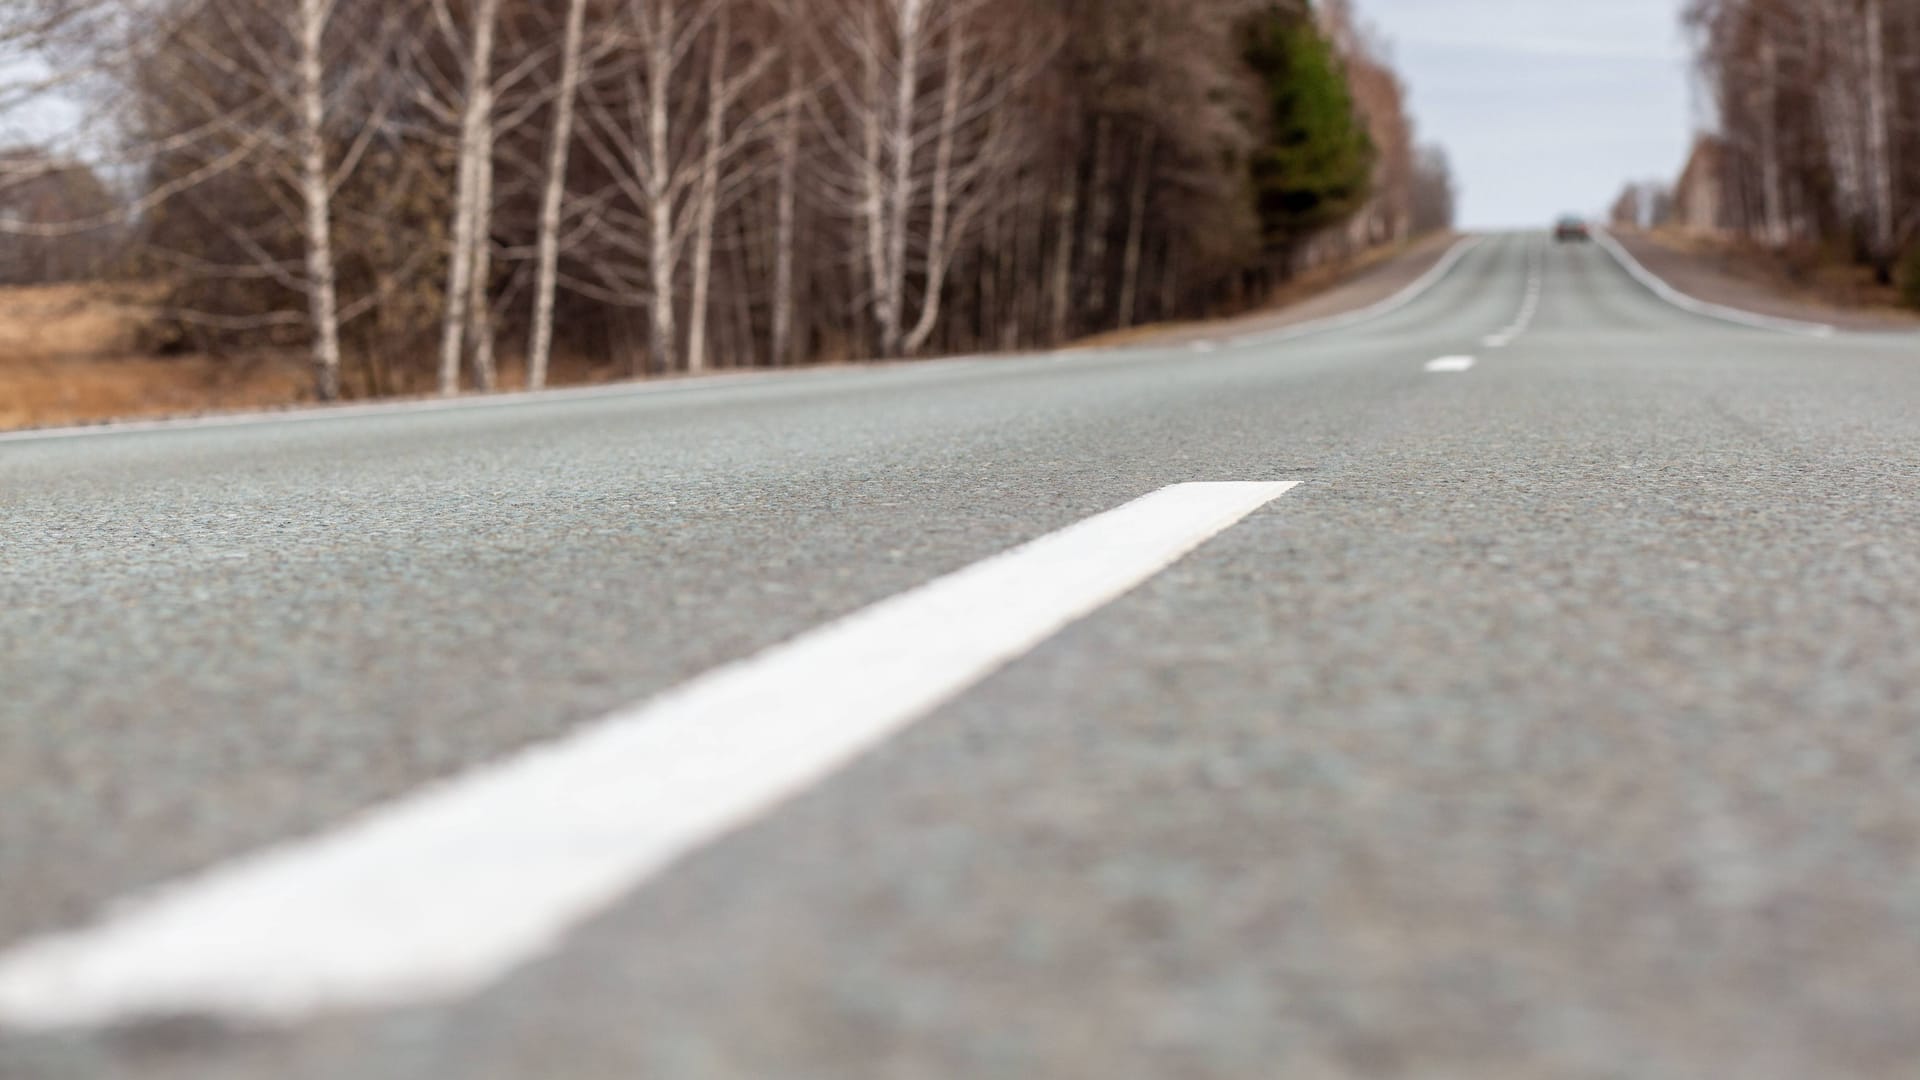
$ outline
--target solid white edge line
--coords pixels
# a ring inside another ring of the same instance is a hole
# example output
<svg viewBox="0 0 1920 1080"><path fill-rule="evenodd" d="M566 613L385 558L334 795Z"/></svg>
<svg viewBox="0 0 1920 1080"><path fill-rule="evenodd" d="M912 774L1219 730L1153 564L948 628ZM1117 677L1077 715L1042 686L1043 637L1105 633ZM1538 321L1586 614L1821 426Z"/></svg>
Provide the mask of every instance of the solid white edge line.
<svg viewBox="0 0 1920 1080"><path fill-rule="evenodd" d="M284 1024L325 1010L413 1005L473 993L561 944L566 933L681 857L770 811L1070 625L1145 582L1296 485L1296 482L1177 484L936 580L692 681L648 703L357 817L331 831L255 853L114 908L98 926L25 942L0 954L0 1025L46 1030L188 1015Z"/></svg>
<svg viewBox="0 0 1920 1080"><path fill-rule="evenodd" d="M445 413L533 404L616 399L673 392L688 392L721 386L763 384L798 377L899 370L925 371L967 367L998 359L1063 360L1161 350L1166 346L1136 345L1111 348L1063 348L1052 352L962 355L909 361L878 361L807 368L721 372L651 381L633 381L593 386L330 405L310 404L279 409L226 412L195 416L118 421L0 432L0 444L48 441L133 434L216 429L402 415ZM1484 236L1464 236L1429 273L1394 297L1361 311L1308 323L1276 333L1225 340L1227 345L1269 344L1333 330L1379 318L1410 303L1434 285ZM1211 343L1193 351L1217 351L1220 343Z"/></svg>
<svg viewBox="0 0 1920 1080"><path fill-rule="evenodd" d="M1682 292L1651 272L1604 228L1596 228L1593 233L1600 246L1611 255L1628 274L1659 298L1673 306L1690 313L1746 327L1793 335L1824 338L1836 335L1836 328L1829 325L1766 316L1700 300Z"/></svg>
<svg viewBox="0 0 1920 1080"><path fill-rule="evenodd" d="M1455 243L1435 266L1420 278L1399 292L1383 301L1357 311L1308 322L1270 332L1237 336L1225 339L1225 344L1235 348L1247 348L1268 346L1351 327L1378 320L1405 308L1436 286L1473 250L1484 242L1485 235L1474 234L1465 236Z"/></svg>

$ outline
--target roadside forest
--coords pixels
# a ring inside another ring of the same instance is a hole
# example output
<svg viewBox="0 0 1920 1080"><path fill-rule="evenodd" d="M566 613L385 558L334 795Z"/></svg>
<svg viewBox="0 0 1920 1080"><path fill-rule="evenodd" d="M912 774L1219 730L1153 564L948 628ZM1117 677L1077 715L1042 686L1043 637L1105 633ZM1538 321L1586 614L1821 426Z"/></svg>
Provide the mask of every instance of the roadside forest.
<svg viewBox="0 0 1920 1080"><path fill-rule="evenodd" d="M7 0L0 24L0 285L114 278L142 283L153 303L158 348L214 355L279 350L309 357L316 398L545 385L588 363L629 376L1042 347L1119 329L1247 309L1297 274L1451 225L1453 196L1445 156L1417 143L1401 83L1382 47L1344 0L432 0ZM1863 205L1877 213L1879 190L1863 179Z"/></svg>
<svg viewBox="0 0 1920 1080"><path fill-rule="evenodd" d="M1644 212L1660 201L1662 211L1698 228L1732 234L1776 252L1815 251L1868 268L1884 284L1902 280L1908 301L1920 308L1920 0L1691 0L1687 12L1715 126L1669 198L1650 192L1617 209L1624 216Z"/></svg>

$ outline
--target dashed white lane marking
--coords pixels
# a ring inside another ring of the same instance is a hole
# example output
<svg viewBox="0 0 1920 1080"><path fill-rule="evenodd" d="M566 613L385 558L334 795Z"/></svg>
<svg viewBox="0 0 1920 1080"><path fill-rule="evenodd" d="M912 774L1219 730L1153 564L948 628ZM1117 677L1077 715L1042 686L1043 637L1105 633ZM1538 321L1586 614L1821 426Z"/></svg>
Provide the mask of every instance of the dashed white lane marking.
<svg viewBox="0 0 1920 1080"><path fill-rule="evenodd" d="M1429 361L1425 366L1425 370L1430 373L1462 373L1470 370L1476 365L1476 359L1470 356L1448 356Z"/></svg>
<svg viewBox="0 0 1920 1080"><path fill-rule="evenodd" d="M1529 275L1522 306L1513 322L1500 331L1484 339L1483 343L1487 348L1503 349L1527 332L1538 313L1544 285L1544 259L1536 248L1529 251Z"/></svg>
<svg viewBox="0 0 1920 1080"><path fill-rule="evenodd" d="M117 908L97 927L29 942L0 955L0 1023L29 1028L76 1027L176 1015L212 1015L241 1021L284 1022L327 1009L393 1006L450 998L475 991L558 944L568 931L683 855L741 826L815 783L1074 622L1126 593L1293 487L1293 483L1178 484L925 585L700 678L645 705L362 816L334 831L258 853Z"/></svg>

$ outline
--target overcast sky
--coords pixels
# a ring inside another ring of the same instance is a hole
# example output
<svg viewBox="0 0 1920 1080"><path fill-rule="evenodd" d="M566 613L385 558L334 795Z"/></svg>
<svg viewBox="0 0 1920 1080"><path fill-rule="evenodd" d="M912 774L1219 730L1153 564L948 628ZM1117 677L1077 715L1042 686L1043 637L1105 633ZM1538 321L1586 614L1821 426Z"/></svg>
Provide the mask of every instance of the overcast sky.
<svg viewBox="0 0 1920 1080"><path fill-rule="evenodd" d="M1462 188L1462 225L1469 227L1540 226L1562 212L1600 212L1608 206L1626 179L1671 178L1680 171L1695 125L1686 43L1678 22L1683 0L1357 0L1357 8L1390 40L1425 139L1442 143L1450 153Z"/></svg>

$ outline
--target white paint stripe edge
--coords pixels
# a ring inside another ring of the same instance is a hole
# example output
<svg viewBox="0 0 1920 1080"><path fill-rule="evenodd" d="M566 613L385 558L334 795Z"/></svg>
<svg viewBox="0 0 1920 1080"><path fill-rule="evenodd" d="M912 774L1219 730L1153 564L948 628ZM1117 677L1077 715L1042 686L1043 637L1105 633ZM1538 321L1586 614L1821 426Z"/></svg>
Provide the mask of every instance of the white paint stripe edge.
<svg viewBox="0 0 1920 1080"><path fill-rule="evenodd" d="M1601 246L1637 281L1662 300L1687 312L1751 328L1810 337L1830 337L1836 333L1836 328L1829 325L1770 317L1699 300L1678 290L1650 271L1605 229L1596 229L1593 234Z"/></svg>
<svg viewBox="0 0 1920 1080"><path fill-rule="evenodd" d="M817 782L1072 623L1110 603L1297 485L1280 482L1178 484L885 601L746 660L725 666L637 708L361 816L331 832L257 853L118 907L95 927L24 943L0 955L0 1024L31 1029L89 1026L184 1014L284 1023L319 1011L413 1004L470 994L556 946L564 934L685 854L744 824Z"/></svg>
<svg viewBox="0 0 1920 1080"><path fill-rule="evenodd" d="M991 360L1049 359L1054 361L1137 352L1165 351L1161 344L1109 348L1066 348L1051 353L966 355L907 361L870 362L809 368L724 372L651 381L424 399L291 407L284 409L227 412L198 416L134 420L0 432L0 444L150 433L315 422L343 419L454 412L524 405L610 399L709 389L719 386L760 384L799 378L899 370L932 371L975 366ZM1399 294L1371 307L1265 335L1228 339L1228 346L1271 344L1371 321L1406 306L1440 281L1484 236L1464 236L1432 270ZM1213 347L1194 351L1215 351L1219 343L1207 343Z"/></svg>
<svg viewBox="0 0 1920 1080"><path fill-rule="evenodd" d="M1491 348L1504 349L1525 334L1538 314L1544 287L1545 263L1544 254L1535 246L1529 248L1529 274L1522 305L1513 322L1501 330L1483 340L1484 345Z"/></svg>
<svg viewBox="0 0 1920 1080"><path fill-rule="evenodd" d="M1243 336L1232 341L1237 345L1253 345L1268 344L1349 327L1374 321L1400 311L1422 297L1449 276L1468 254L1482 245L1486 238L1482 235L1469 235L1456 242L1439 262L1420 278L1398 293L1379 303L1355 312L1307 323L1270 334Z"/></svg>
<svg viewBox="0 0 1920 1080"><path fill-rule="evenodd" d="M1469 235L1456 242L1436 265L1420 278L1388 299L1357 311L1308 322L1266 333L1244 335L1225 339L1225 344L1234 348L1268 346L1351 327L1378 320L1407 307L1445 279L1470 252L1480 246L1486 238L1481 235Z"/></svg>
<svg viewBox="0 0 1920 1080"><path fill-rule="evenodd" d="M1476 358L1469 356L1446 356L1429 361L1425 366L1425 371L1432 373L1462 373L1470 370L1476 365Z"/></svg>

